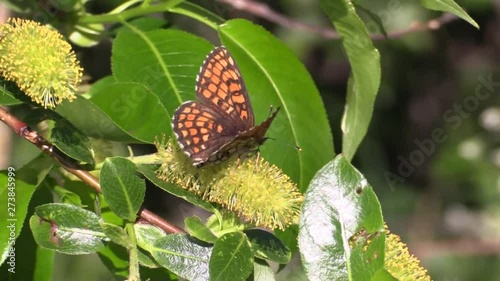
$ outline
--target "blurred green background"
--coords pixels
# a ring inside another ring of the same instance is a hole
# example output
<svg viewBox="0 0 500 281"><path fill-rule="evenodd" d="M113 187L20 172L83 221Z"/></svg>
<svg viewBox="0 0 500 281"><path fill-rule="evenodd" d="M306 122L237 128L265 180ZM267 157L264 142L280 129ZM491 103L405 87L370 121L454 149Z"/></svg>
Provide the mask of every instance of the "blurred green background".
<svg viewBox="0 0 500 281"><path fill-rule="evenodd" d="M500 0L457 0L480 26L480 30L457 18L433 31L410 32L401 36L376 41L375 46L380 50L382 65L382 80L371 126L353 162L373 186L380 200L385 218L392 232L397 233L428 270L433 280L500 280L500 15ZM273 22L221 2L197 1L201 5L226 19L243 17L262 25L286 43L305 64L320 91L328 113L337 153L341 152L341 118L344 107L347 80L350 67L339 40L331 40L316 34ZM439 17L440 13L430 11L420 7L418 1L400 0L374 0L356 2L379 16L386 31L390 34ZM106 280L113 280L96 256L72 257L58 255L53 280ZM278 13L296 22L330 29L330 22L319 6L318 1L284 0L280 1L260 1ZM93 48L75 48L92 83L110 73L109 61L111 41L105 40ZM148 191L147 207L166 216L197 212L184 204L165 210L166 205L173 206L172 198L165 198L164 192ZM199 23L181 16L161 15L167 18L172 25L207 38L217 44L215 34ZM108 11L123 1L90 1L89 10L99 13ZM14 142L14 154L18 161L33 149L26 150L27 143ZM282 280L301 280L296 263L291 263L287 271L293 275L282 274ZM381 34L377 26L367 13L359 11L373 34ZM6 15L7 7L2 8L0 15ZM7 136L8 132L2 131L2 136Z"/></svg>

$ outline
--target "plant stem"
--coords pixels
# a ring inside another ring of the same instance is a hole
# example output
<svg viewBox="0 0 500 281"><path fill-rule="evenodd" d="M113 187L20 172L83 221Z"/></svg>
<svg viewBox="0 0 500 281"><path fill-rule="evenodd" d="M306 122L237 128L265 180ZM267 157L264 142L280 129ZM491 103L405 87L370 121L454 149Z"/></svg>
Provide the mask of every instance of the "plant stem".
<svg viewBox="0 0 500 281"><path fill-rule="evenodd" d="M118 12L117 11L113 11L107 14L97 15L85 15L79 18L78 24L82 25L93 24L98 24L122 22L128 19L141 16L159 12L168 12L180 14L197 20L216 30L217 30L218 26L224 22L224 19L213 13L197 5L187 2L185 3L181 0L172 0L156 5L148 6L144 5Z"/></svg>
<svg viewBox="0 0 500 281"><path fill-rule="evenodd" d="M127 232L130 238L133 242L133 246L129 250L129 279L127 280L135 280L140 281L139 262L138 254L138 250L136 240L134 225L133 223L128 223L126 226Z"/></svg>
<svg viewBox="0 0 500 281"><path fill-rule="evenodd" d="M197 20L216 30L217 30L219 25L225 22L222 18L215 14L197 5L187 2L171 8L168 10L173 13L181 14L192 18Z"/></svg>
<svg viewBox="0 0 500 281"><path fill-rule="evenodd" d="M109 23L113 23L122 21L127 19L141 16L155 13L168 11L174 7L182 2L184 0L170 0L156 5L148 6L140 6L123 11L119 13L106 14L100 15L84 15L78 19L78 24L86 24Z"/></svg>

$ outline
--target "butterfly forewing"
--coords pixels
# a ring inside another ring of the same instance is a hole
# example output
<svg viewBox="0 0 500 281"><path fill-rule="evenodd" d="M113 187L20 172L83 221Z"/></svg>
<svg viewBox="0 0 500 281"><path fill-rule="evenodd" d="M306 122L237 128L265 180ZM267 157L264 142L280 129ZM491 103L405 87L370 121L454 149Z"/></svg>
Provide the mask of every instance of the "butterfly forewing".
<svg viewBox="0 0 500 281"><path fill-rule="evenodd" d="M232 119L233 124L243 130L254 126L254 117L248 94L239 70L234 60L228 51L223 47L217 47L209 54L203 64L197 79L197 85L196 89L198 98L204 103L213 104L219 110L224 112L226 118Z"/></svg>

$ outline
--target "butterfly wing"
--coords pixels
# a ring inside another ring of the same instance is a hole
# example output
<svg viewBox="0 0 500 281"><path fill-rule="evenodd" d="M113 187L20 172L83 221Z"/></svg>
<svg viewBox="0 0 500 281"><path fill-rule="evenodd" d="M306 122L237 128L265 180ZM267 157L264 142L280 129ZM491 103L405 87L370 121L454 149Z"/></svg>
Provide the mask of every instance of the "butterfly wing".
<svg viewBox="0 0 500 281"><path fill-rule="evenodd" d="M204 163L222 147L226 144L231 142L238 133L232 125L227 120L220 116L220 113L205 105L197 102L190 101L181 104L174 114L172 122L173 130L177 138L179 144L185 153L193 160L193 164L198 166Z"/></svg>
<svg viewBox="0 0 500 281"><path fill-rule="evenodd" d="M191 101L183 103L176 111L173 116L172 125L179 144L185 153L193 160L193 164L199 167L209 163L218 163L236 154L241 155L253 151L266 140L265 135L277 113L279 109L271 114L262 124L255 126L254 115L246 88L239 70L231 54L223 47L216 47L206 58L197 77L196 91L199 102Z"/></svg>
<svg viewBox="0 0 500 281"><path fill-rule="evenodd" d="M196 87L197 95L201 102L216 110L219 110L222 116L227 119L230 119L233 126L237 127L239 132L247 130L255 125L253 110L250 103L249 96L239 70L232 56L225 47L221 46L215 48L207 57L204 62L198 75Z"/></svg>

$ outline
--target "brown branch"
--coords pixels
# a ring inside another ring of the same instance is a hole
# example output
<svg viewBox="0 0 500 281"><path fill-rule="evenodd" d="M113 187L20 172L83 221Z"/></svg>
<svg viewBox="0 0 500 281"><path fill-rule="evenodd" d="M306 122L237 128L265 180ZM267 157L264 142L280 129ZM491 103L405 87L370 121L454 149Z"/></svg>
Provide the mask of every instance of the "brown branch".
<svg viewBox="0 0 500 281"><path fill-rule="evenodd" d="M436 241L424 242L420 242L409 244L410 252L421 259L439 256L448 255L473 256L483 256L494 255L496 256L500 254L500 240L492 240L488 241L484 240L459 239L457 240Z"/></svg>
<svg viewBox="0 0 500 281"><path fill-rule="evenodd" d="M452 22L458 19L458 17L452 14L448 13L444 13L443 15L435 19L433 19L423 23L419 22L415 22L405 29L388 33L386 38L383 34L376 34L370 36L374 40L378 40L399 38L412 33L421 32L431 30L435 30L439 29L444 25Z"/></svg>
<svg viewBox="0 0 500 281"><path fill-rule="evenodd" d="M340 34L329 28L319 27L296 21L272 10L267 4L256 2L252 0L217 0L239 10L244 11L250 14L256 15L269 21L291 29L301 30L307 32L317 34L327 39L337 40L341 38ZM440 17L424 23L417 22L410 25L410 27L397 31L387 33L387 37L382 34L372 34L370 37L374 40L381 40L391 38L398 38L407 34L438 29L443 25L458 19L454 14L445 13Z"/></svg>
<svg viewBox="0 0 500 281"><path fill-rule="evenodd" d="M72 164L67 161L65 157L57 152L52 144L26 125L26 124L9 113L7 111L4 107L0 107L0 120L7 125L19 135L27 140L36 146L45 153L60 164L64 169L73 174L98 192L102 192L100 186L98 179L87 171L78 169ZM139 213L139 217L150 223L159 227L168 233L183 233L185 231L170 223L147 209L142 208Z"/></svg>

